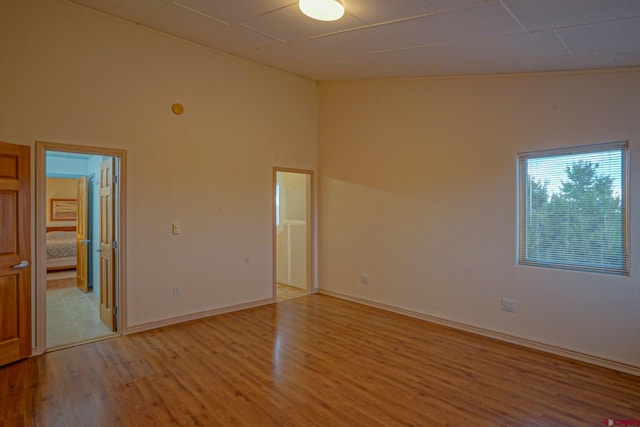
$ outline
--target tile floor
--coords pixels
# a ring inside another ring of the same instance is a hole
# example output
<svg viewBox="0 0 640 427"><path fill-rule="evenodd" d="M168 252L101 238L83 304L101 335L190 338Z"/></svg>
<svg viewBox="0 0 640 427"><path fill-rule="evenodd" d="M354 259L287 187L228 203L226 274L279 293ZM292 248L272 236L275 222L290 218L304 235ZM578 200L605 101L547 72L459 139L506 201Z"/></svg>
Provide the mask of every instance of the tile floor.
<svg viewBox="0 0 640 427"><path fill-rule="evenodd" d="M302 289L287 285L282 284L277 282L277 301L281 301L289 299L307 295L308 293L307 291Z"/></svg>
<svg viewBox="0 0 640 427"><path fill-rule="evenodd" d="M74 286L61 288L47 289L47 348L50 349L114 334L111 330L104 325L99 317L99 301L92 292L85 294Z"/></svg>

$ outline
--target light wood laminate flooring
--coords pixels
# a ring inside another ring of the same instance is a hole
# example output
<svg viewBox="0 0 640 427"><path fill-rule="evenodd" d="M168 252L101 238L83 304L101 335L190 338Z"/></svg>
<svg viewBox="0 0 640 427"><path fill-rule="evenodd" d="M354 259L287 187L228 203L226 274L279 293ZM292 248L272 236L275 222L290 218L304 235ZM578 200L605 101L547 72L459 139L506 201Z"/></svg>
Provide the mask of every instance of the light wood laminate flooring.
<svg viewBox="0 0 640 427"><path fill-rule="evenodd" d="M55 351L0 368L0 426L276 426L599 426L611 420L640 420L640 378L456 330L323 295L311 295L274 304Z"/></svg>

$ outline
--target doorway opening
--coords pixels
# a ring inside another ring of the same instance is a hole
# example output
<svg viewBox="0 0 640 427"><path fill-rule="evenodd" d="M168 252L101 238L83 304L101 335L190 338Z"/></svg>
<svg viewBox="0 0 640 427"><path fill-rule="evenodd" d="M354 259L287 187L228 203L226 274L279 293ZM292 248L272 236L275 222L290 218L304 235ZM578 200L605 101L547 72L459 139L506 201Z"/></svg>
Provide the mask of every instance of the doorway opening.
<svg viewBox="0 0 640 427"><path fill-rule="evenodd" d="M38 277L36 313L36 348L41 352L113 336L121 334L122 322L118 312L122 286L122 251L124 247L121 236L123 188L121 184L122 166L124 153L117 150L80 147L49 143L38 143L38 177L39 183L37 219L39 260Z"/></svg>
<svg viewBox="0 0 640 427"><path fill-rule="evenodd" d="M313 187L313 172L305 170L274 168L274 234L275 256L274 269L275 295L278 301L299 297L311 293L313 272L312 244L313 228L313 199L312 195Z"/></svg>

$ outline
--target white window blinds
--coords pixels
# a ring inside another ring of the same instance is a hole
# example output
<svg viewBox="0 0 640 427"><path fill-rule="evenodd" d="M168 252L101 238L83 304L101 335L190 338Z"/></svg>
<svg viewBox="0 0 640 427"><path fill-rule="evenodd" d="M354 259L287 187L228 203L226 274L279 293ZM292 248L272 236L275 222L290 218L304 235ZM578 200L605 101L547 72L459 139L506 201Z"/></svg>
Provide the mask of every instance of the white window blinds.
<svg viewBox="0 0 640 427"><path fill-rule="evenodd" d="M621 142L574 148L519 154L519 232L519 264L619 274L628 274L627 223L627 187L626 182L627 142Z"/></svg>

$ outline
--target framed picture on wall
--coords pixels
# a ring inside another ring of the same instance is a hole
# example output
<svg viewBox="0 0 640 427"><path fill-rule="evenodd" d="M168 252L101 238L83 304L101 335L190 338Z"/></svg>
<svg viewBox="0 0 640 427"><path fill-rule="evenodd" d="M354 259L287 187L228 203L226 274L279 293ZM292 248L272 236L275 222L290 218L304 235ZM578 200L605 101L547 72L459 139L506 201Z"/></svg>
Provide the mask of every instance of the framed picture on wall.
<svg viewBox="0 0 640 427"><path fill-rule="evenodd" d="M53 197L50 201L51 204L50 209L50 221L73 221L77 220L77 199L53 199Z"/></svg>

